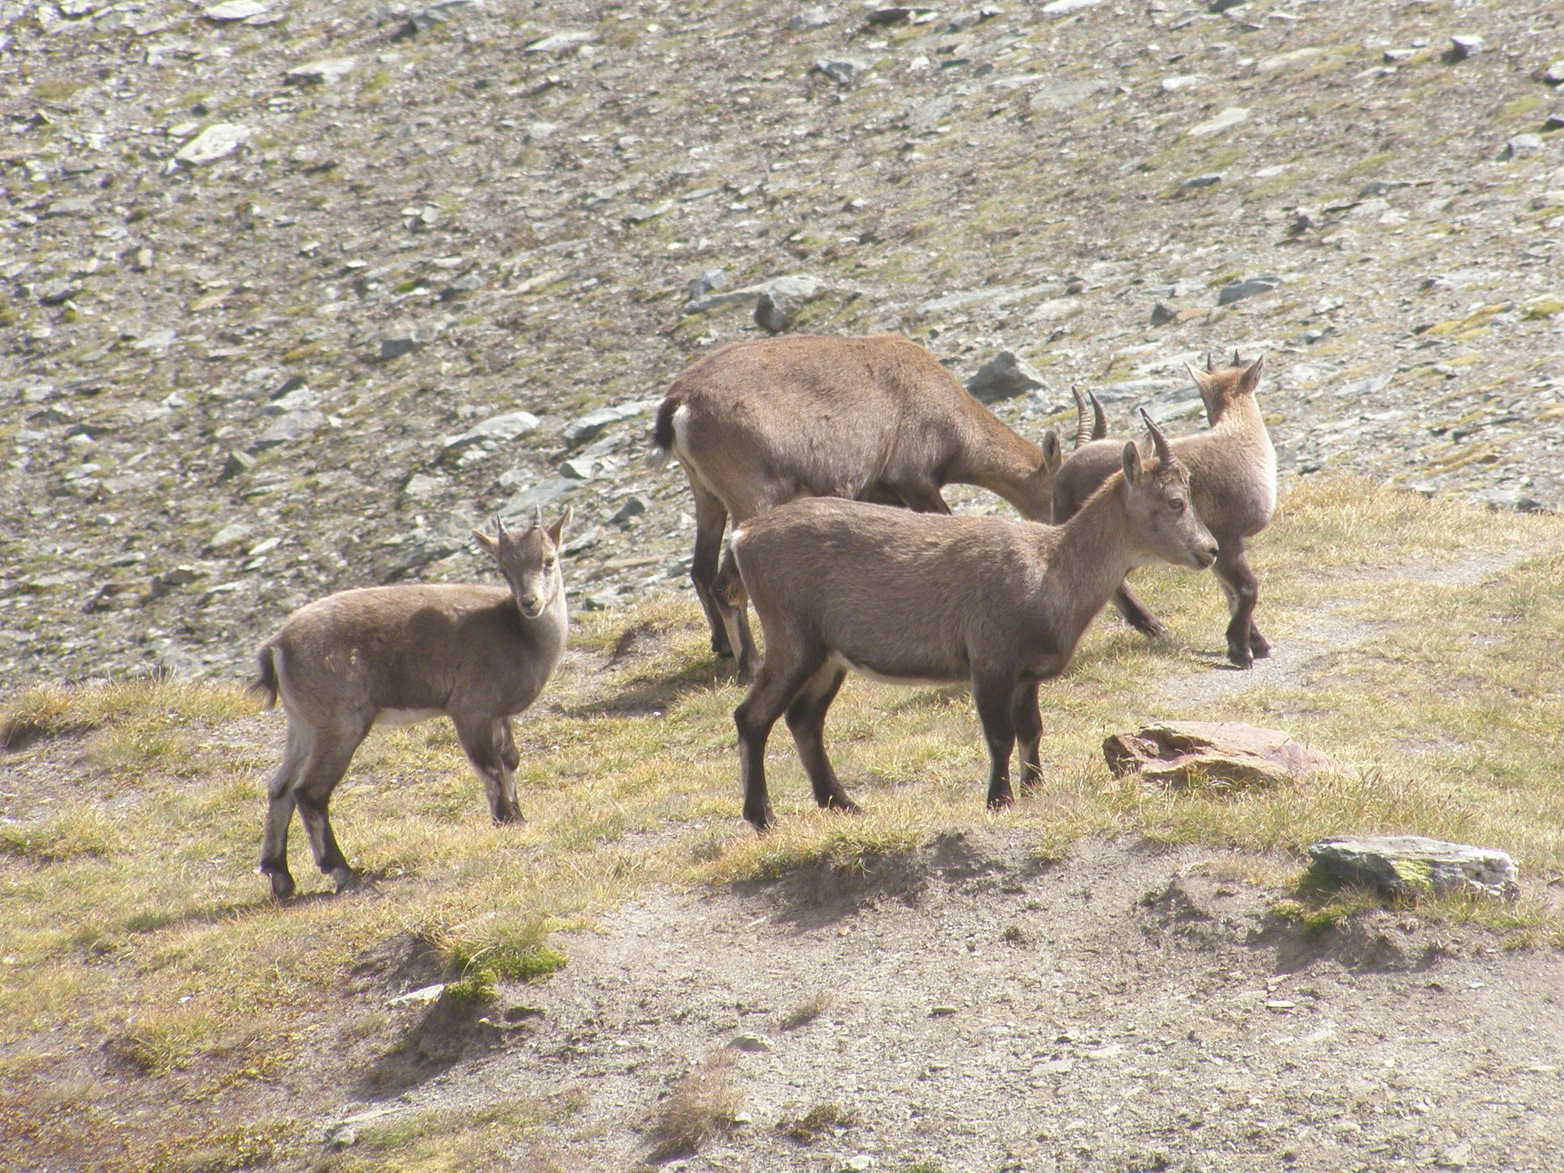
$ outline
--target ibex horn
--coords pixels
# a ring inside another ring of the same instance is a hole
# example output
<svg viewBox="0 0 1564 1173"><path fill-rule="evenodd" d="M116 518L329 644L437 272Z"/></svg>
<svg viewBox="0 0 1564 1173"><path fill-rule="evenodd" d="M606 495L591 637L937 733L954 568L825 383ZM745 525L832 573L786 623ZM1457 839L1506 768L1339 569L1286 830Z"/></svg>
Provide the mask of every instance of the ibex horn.
<svg viewBox="0 0 1564 1173"><path fill-rule="evenodd" d="M1143 406L1140 411L1152 438L1158 457L1164 464L1171 463L1175 460L1174 454L1166 437Z"/></svg>
<svg viewBox="0 0 1564 1173"><path fill-rule="evenodd" d="M1239 353L1235 347L1232 366L1237 367L1243 366Z"/></svg>
<svg viewBox="0 0 1564 1173"><path fill-rule="evenodd" d="M1211 352L1208 352L1206 358L1206 372L1211 373L1214 369L1213 359Z"/></svg>
<svg viewBox="0 0 1564 1173"><path fill-rule="evenodd" d="M503 542L507 540L508 536L502 517L498 513L495 517L495 522L497 537L499 541Z"/></svg>
<svg viewBox="0 0 1564 1173"><path fill-rule="evenodd" d="M543 518L540 504L535 504L535 511L534 528L542 528L543 524Z"/></svg>

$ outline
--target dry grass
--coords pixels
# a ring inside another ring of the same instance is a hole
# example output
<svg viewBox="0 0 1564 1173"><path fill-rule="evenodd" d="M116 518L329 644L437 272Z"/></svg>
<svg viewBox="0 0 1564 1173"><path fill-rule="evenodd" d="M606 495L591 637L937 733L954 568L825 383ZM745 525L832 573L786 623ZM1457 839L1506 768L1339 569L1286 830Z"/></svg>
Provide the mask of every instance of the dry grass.
<svg viewBox="0 0 1564 1173"><path fill-rule="evenodd" d="M1058 858L1081 836L1124 834L1232 846L1235 872L1278 886L1298 883L1308 842L1345 831L1422 833L1508 849L1533 891L1564 875L1563 678L1556 633L1564 629L1564 518L1499 514L1353 482L1305 482L1255 549L1265 630L1297 660L1237 678L1218 667L1226 611L1212 578L1170 571L1138 575L1137 589L1190 647L1153 647L1108 617L1089 630L1070 672L1043 690L1045 786L1006 813L983 810L986 750L966 691L847 683L827 725L833 755L863 817L818 813L783 726L771 745L778 830L762 839L741 823L731 713L742 692L711 662L699 608L682 596L581 620L572 659L543 704L518 721L524 825L493 827L478 786L444 722L383 731L368 739L333 805L342 847L370 881L362 891L331 898L295 830L293 857L303 896L278 906L254 871L263 808L262 783L280 751L282 720L233 689L166 682L27 691L7 701L0 722L22 747L7 753L0 835L0 1117L30 1163L106 1169L176 1167L169 1155L184 1141L212 1167L234 1167L260 1149L298 1155L318 1121L277 1128L262 1092L283 1075L372 1063L399 1045L409 1024L393 1012L369 1015L347 986L375 968L389 941L414 939L477 998L566 964L549 939L656 885L721 885L789 876L805 868L862 877L880 867L913 866L936 837L990 824L1011 828L1041 858ZM1341 768L1306 785L1240 793L1154 791L1108 774L1098 748L1106 733L1170 716L1240 719L1287 729L1331 755ZM1419 907L1420 915L1486 925L1508 944L1564 946L1564 923L1530 897L1514 908L1447 900ZM331 1169L448 1168L432 1155L456 1122L426 1119L417 1134L392 1130L331 1159ZM691 1121L667 1131L687 1144L731 1114L718 1065L692 1073ZM1354 901L1299 894L1300 919L1354 916ZM80 1105L53 1112L47 1087L81 1085ZM313 1097L326 1120L346 1090ZM789 1016L807 1022L825 1003Z"/></svg>
<svg viewBox="0 0 1564 1173"><path fill-rule="evenodd" d="M715 1052L693 1068L681 1078L658 1113L655 1129L657 1144L651 1159L658 1161L697 1152L715 1137L731 1127L742 1103L742 1095L732 1082L733 1052L723 1049Z"/></svg>

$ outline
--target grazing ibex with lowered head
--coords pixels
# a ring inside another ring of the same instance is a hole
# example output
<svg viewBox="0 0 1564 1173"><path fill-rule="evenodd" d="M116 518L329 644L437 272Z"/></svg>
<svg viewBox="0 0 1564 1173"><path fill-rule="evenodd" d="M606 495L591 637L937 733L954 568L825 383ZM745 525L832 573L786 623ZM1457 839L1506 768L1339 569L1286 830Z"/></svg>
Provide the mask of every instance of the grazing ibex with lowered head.
<svg viewBox="0 0 1564 1173"><path fill-rule="evenodd" d="M1239 668L1251 668L1254 659L1269 656L1270 646L1253 622L1259 584L1248 564L1244 542L1264 529L1273 515L1277 499L1276 456L1255 394L1264 362L1264 355L1245 366L1235 352L1232 365L1214 369L1209 357L1204 372L1185 364L1201 393L1210 426L1206 430L1172 440L1173 449L1189 470L1193 503L1221 548L1214 568L1228 597L1231 619L1226 632L1228 660ZM1057 524L1071 516L1114 468L1119 440L1091 441L1070 454L1055 478L1053 519ZM1124 585L1115 593L1115 606L1134 628L1156 638L1167 638L1167 629Z"/></svg>
<svg viewBox="0 0 1564 1173"><path fill-rule="evenodd" d="M288 722L285 758L271 779L260 871L270 876L273 895L286 899L295 889L286 858L289 823L296 806L319 868L342 890L356 880L337 844L328 817L328 804L355 751L374 723L399 724L447 714L470 762L484 783L495 822L520 822L514 773L519 761L509 720L535 700L559 662L567 638L568 616L557 548L572 511L568 508L553 526L543 526L541 516L524 532L512 535L497 518L495 538L474 530L474 539L496 562L508 585L464 584L396 585L341 591L298 608L258 653L259 677L250 685L272 705L280 697Z"/></svg>
<svg viewBox="0 0 1564 1173"><path fill-rule="evenodd" d="M735 711L746 819L762 832L774 822L763 769L769 731L784 712L819 806L851 811L857 809L838 781L823 744L823 720L849 668L897 683L969 680L991 758L987 803L995 809L1011 803L1010 755L1019 737L1023 791L1040 781L1038 684L1065 669L1081 635L1132 566L1158 558L1203 569L1212 563L1218 548L1189 501L1189 475L1148 417L1156 457L1145 457L1133 441L1122 445L1121 468L1063 527L975 515L933 516L849 501L806 498L746 521L734 534L731 553L765 633L765 657L745 698Z"/></svg>
<svg viewBox="0 0 1564 1173"><path fill-rule="evenodd" d="M1062 458L1057 433L1045 431L1042 446L1020 437L969 394L927 350L899 334L861 337L791 335L730 343L690 365L675 379L656 415L651 456L656 464L672 455L684 466L695 500L697 530L690 577L710 624L713 652L737 655L740 680L752 676L755 653L743 608L730 605L717 585L723 531L731 516L734 526L796 497L823 496L867 500L933 513L950 513L939 489L950 483L978 484L1004 498L1029 519L1047 521L1051 512L1051 480Z"/></svg>

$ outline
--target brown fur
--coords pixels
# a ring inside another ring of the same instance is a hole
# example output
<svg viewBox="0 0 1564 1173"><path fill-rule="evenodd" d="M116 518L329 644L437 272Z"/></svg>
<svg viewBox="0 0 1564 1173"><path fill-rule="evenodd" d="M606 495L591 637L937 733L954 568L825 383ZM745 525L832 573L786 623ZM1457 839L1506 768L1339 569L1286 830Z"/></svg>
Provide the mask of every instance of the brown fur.
<svg viewBox="0 0 1564 1173"><path fill-rule="evenodd" d="M461 584L399 585L342 591L299 608L258 652L258 675L251 685L270 705L280 699L288 717L287 750L268 787L269 801L261 863L278 898L290 896L295 886L286 862L288 825L297 806L318 866L344 888L355 879L334 838L326 808L358 745L377 720L416 720L444 713L450 717L469 760L484 782L495 821L519 821L514 774L519 761L508 719L532 703L558 664L569 623L556 550L570 510L551 527L536 525L514 537L500 527L496 539L475 531L474 538L493 557L509 585Z"/></svg>
<svg viewBox="0 0 1564 1173"><path fill-rule="evenodd" d="M714 652L738 655L741 679L750 676L755 655L742 608L729 605L716 585L722 534L730 516L735 526L784 502L807 496L829 496L903 505L919 512L949 513L939 489L950 483L979 484L1006 499L1026 517L1045 521L1051 512L1051 480L1060 460L1057 434L1047 432L1041 447L1017 435L975 400L928 351L898 334L863 337L790 336L731 343L698 360L677 377L660 407L653 435L655 456L674 455L683 465L695 497L697 533L690 577L709 618Z"/></svg>
<svg viewBox="0 0 1564 1173"><path fill-rule="evenodd" d="M1262 531L1271 519L1276 503L1276 457L1255 395L1264 362L1263 356L1245 366L1235 353L1233 365L1202 371L1187 367L1202 395L1210 425L1206 430L1172 440L1173 449L1190 470L1193 503L1222 548L1215 569L1229 598L1228 657L1234 665L1245 668L1269 653L1270 645L1252 622L1258 595L1258 582L1247 563L1245 540ZM1089 442L1070 454L1054 480L1054 521L1060 522L1070 517L1113 470L1118 439ZM1147 611L1125 585L1115 595L1115 605L1128 622L1150 636L1166 638L1165 626Z"/></svg>
<svg viewBox="0 0 1564 1173"><path fill-rule="evenodd" d="M823 720L849 666L896 681L970 681L990 752L989 806L1012 802L1008 759L1019 737L1024 789L1040 780L1038 683L1064 670L1083 631L1131 566L1159 557L1203 568L1217 555L1215 543L1188 502L1188 476L1157 432L1158 457L1148 465L1133 442L1121 447L1121 468L1067 525L1055 526L973 515L934 516L832 499L800 499L739 526L733 541L733 556L764 630L767 656L735 717L739 735L745 818L762 831L773 823L764 774L765 744L775 720L785 714L820 806L856 810L837 779L822 743Z"/></svg>

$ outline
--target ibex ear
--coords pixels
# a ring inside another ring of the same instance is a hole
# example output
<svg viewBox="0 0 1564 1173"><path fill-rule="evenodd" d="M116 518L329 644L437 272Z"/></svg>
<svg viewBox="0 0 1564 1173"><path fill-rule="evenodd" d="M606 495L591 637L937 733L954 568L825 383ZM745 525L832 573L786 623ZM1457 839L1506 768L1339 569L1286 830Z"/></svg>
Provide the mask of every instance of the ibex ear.
<svg viewBox="0 0 1564 1173"><path fill-rule="evenodd" d="M480 530L475 529L471 532L475 547L490 556L497 557L499 550L498 541Z"/></svg>
<svg viewBox="0 0 1564 1173"><path fill-rule="evenodd" d="M1252 393L1259 383L1265 358L1265 354L1260 354L1243 372L1240 378L1238 388L1241 393Z"/></svg>
<svg viewBox="0 0 1564 1173"><path fill-rule="evenodd" d="M1209 378L1208 374L1199 370L1186 360L1185 365L1186 369L1196 386L1204 393L1207 389L1209 385Z"/></svg>
<svg viewBox="0 0 1564 1173"><path fill-rule="evenodd" d="M1142 456L1137 444L1132 440L1125 443L1122 457L1124 478L1131 487L1135 487L1140 483L1143 473Z"/></svg>
<svg viewBox="0 0 1564 1173"><path fill-rule="evenodd" d="M1052 428L1048 428L1041 438L1041 448L1043 456L1042 468L1051 473L1056 472L1062 463L1062 446L1057 431Z"/></svg>
<svg viewBox="0 0 1564 1173"><path fill-rule="evenodd" d="M563 531L573 518L573 507L567 505L563 513L552 526L546 528L552 542L557 546L560 542Z"/></svg>

